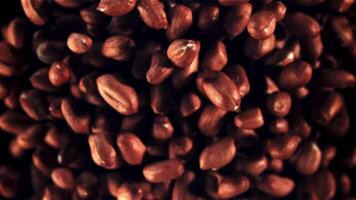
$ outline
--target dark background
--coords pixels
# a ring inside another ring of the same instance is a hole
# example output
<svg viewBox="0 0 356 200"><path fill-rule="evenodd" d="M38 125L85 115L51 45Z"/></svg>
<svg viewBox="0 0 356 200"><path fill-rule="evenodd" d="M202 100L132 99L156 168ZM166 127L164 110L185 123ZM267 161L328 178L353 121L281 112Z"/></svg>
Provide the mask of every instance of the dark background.
<svg viewBox="0 0 356 200"><path fill-rule="evenodd" d="M3 0L1 1L0 10L0 22L1 26L8 23L10 20L16 16L24 16L24 15L21 9L21 5L20 0Z"/></svg>
<svg viewBox="0 0 356 200"><path fill-rule="evenodd" d="M356 131L355 125L356 113L354 107L355 102L356 104L356 93L354 88L352 89L341 90L343 94L347 104L348 112L350 116L350 128L349 132L346 137L338 139L331 139L325 142L327 143L333 143L337 144L338 149L338 153L345 153L349 151L356 146L356 141L354 135ZM22 171L28 172L30 167L29 168L28 163L32 162L29 160L31 159L29 154L24 158L20 160L15 160L8 157L8 143L10 138L12 138L12 135L7 134L0 132L0 164L9 163L16 168ZM1 0L0 11L0 27L2 27L15 17L24 16L21 6L20 0ZM353 195L356 195L356 170L350 170L345 173L349 174L353 181ZM31 192L30 188L29 177L22 179L28 187L21 195L23 198L28 197ZM0 114L2 111L2 105L0 105ZM354 63L350 63L350 65L355 65ZM2 39L1 33L0 35L1 41Z"/></svg>
<svg viewBox="0 0 356 200"><path fill-rule="evenodd" d="M30 198L32 194L31 188L30 177L29 178L30 172L30 167L29 163L31 162L31 153L26 153L24 157L20 159L14 159L9 156L8 147L11 138L13 138L13 135L5 133L0 130L0 165L4 164L8 165L14 169L21 172L22 177L21 182L24 185L21 187L21 191L17 199L26 200ZM20 0L2 0L0 6L0 28L2 28L10 22L10 20L16 17L25 17L25 16L21 8L21 4ZM0 106L0 115L5 109L1 101ZM0 40L3 40L1 33L0 35ZM0 200L4 199L0 195Z"/></svg>

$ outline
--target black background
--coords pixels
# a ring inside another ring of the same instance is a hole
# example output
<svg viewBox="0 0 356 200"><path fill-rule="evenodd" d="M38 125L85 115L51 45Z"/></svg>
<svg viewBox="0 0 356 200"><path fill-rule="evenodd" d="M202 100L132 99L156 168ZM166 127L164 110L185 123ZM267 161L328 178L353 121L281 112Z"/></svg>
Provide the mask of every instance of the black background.
<svg viewBox="0 0 356 200"><path fill-rule="evenodd" d="M337 144L338 150L340 152L345 152L350 151L351 148L355 147L355 138L356 130L355 125L356 113L354 109L355 105L356 101L355 89L347 89L342 91L347 104L348 110L350 117L350 130L345 138L338 139L334 141L326 141L328 142ZM20 160L15 160L8 157L9 154L7 149L9 140L12 136L4 133L0 131L0 164L9 163L17 169L25 172L30 170L28 164L30 162L30 156L28 155ZM0 0L0 26L2 27L8 23L12 18L25 15L21 9L20 0ZM31 192L30 188L29 177L26 177L21 180L28 186L26 190L21 193L21 199L28 197ZM354 181L353 186L354 190L356 183L356 174L355 170L350 170L348 173ZM355 196L355 190L352 191Z"/></svg>

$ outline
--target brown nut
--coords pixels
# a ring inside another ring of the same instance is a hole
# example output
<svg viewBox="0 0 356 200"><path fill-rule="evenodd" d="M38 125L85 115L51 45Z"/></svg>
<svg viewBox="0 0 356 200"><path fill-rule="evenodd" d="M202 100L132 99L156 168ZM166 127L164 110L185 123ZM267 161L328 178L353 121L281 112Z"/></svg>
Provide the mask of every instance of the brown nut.
<svg viewBox="0 0 356 200"><path fill-rule="evenodd" d="M2 113L0 117L0 128L4 131L15 134L20 134L27 130L27 129L33 125L33 120L32 120L27 116L23 114L15 112L16 111L9 111Z"/></svg>
<svg viewBox="0 0 356 200"><path fill-rule="evenodd" d="M330 123L333 118L340 112L344 104L344 100L342 96L337 92L326 92L319 97L321 98L317 98L315 99L316 101L314 107L313 105L312 114L312 119L319 124L324 125L326 125Z"/></svg>
<svg viewBox="0 0 356 200"><path fill-rule="evenodd" d="M264 39L258 40L251 37L247 37L247 40L245 41L244 48L244 54L245 54L247 58L249 58L253 60L257 60L267 55L271 52L272 52L275 47L276 40L275 35L272 35Z"/></svg>
<svg viewBox="0 0 356 200"><path fill-rule="evenodd" d="M279 76L279 80L278 83L280 87L288 90L295 89L299 88L308 84L312 77L312 70L311 66L307 62L301 61L295 61L295 62L288 64L281 72Z"/></svg>
<svg viewBox="0 0 356 200"><path fill-rule="evenodd" d="M337 186L336 185L336 181L334 176L331 171L325 170L321 170L309 178L304 186L304 190L309 193L315 194L316 195L318 199L323 199L328 200L333 199L336 193Z"/></svg>
<svg viewBox="0 0 356 200"><path fill-rule="evenodd" d="M351 73L345 70L341 69L320 69L320 80L322 85L327 87L340 88L354 87L356 83L356 79L354 75Z"/></svg>
<svg viewBox="0 0 356 200"><path fill-rule="evenodd" d="M49 113L47 109L48 107L48 103L46 99L43 95L43 94L36 90L30 90L26 91L22 91L19 97L19 102L22 108L27 115L31 118L35 120L39 120L48 119L49 117Z"/></svg>
<svg viewBox="0 0 356 200"><path fill-rule="evenodd" d="M232 161L232 160L235 156L236 152L236 146L235 146L233 138L229 137L227 137L219 140L215 142L204 148L199 157L199 165L202 170L207 170L211 169L213 170L217 170L223 167Z"/></svg>
<svg viewBox="0 0 356 200"><path fill-rule="evenodd" d="M174 128L171 122L167 116L155 116L152 127L152 137L158 141L162 141L162 142L166 141L172 137L174 132Z"/></svg>
<svg viewBox="0 0 356 200"><path fill-rule="evenodd" d="M226 116L226 111L217 108L213 105L209 104L203 110L198 120L198 127L202 134L206 136L213 136L218 134L220 130L224 120L225 114Z"/></svg>
<svg viewBox="0 0 356 200"><path fill-rule="evenodd" d="M137 183L131 182L125 182L118 187L116 194L116 199L119 200L141 200L143 197L143 192L141 188Z"/></svg>
<svg viewBox="0 0 356 200"><path fill-rule="evenodd" d="M320 28L321 30L319 23L312 17L303 13L299 12L289 12L283 20L283 23L289 31L291 33L297 37L300 38L310 37L311 38L317 36L320 32Z"/></svg>
<svg viewBox="0 0 356 200"><path fill-rule="evenodd" d="M38 26L42 26L43 25L47 22L47 18L48 18L47 14L45 11L47 5L47 1L41 0L21 0L21 2L22 8L25 14L30 20L33 23Z"/></svg>
<svg viewBox="0 0 356 200"><path fill-rule="evenodd" d="M224 6L235 6L251 1L249 0L218 0L219 4L223 5Z"/></svg>
<svg viewBox="0 0 356 200"><path fill-rule="evenodd" d="M257 176L264 172L267 168L268 162L266 157L264 156L256 156L252 157L237 157L236 161L234 161L235 163L234 168L237 172L241 172L249 174L253 176Z"/></svg>
<svg viewBox="0 0 356 200"><path fill-rule="evenodd" d="M234 118L234 124L238 127L242 129L257 129L263 126L264 122L263 116L260 108L253 108L255 109L250 109L241 113Z"/></svg>
<svg viewBox="0 0 356 200"><path fill-rule="evenodd" d="M215 199L229 199L235 197L244 193L248 191L250 187L250 181L247 177L239 175L235 176L222 176L216 172L208 172L206 180L206 184L205 182L206 187L205 189L210 196Z"/></svg>
<svg viewBox="0 0 356 200"><path fill-rule="evenodd" d="M201 72L198 76L196 80L196 84L201 93L205 95L215 106L226 111L236 111L240 108L241 98L239 92L235 84L228 76L221 72L217 71L212 71L206 70L208 71Z"/></svg>
<svg viewBox="0 0 356 200"><path fill-rule="evenodd" d="M150 106L152 110L155 114L164 115L168 113L171 108L173 100L172 94L168 86L167 85L162 83L162 84L152 86L150 91L151 99Z"/></svg>
<svg viewBox="0 0 356 200"><path fill-rule="evenodd" d="M202 68L207 69L214 71L221 71L227 63L228 60L226 48L224 43L220 41L219 41L215 43L209 48L209 49L207 53L203 58L201 64Z"/></svg>
<svg viewBox="0 0 356 200"><path fill-rule="evenodd" d="M227 67L226 67L224 71L230 78L235 84L238 89L241 98L248 94L250 91L250 85L248 77L246 72L243 66L239 65L231 65Z"/></svg>
<svg viewBox="0 0 356 200"><path fill-rule="evenodd" d="M170 159L183 158L187 157L193 150L193 141L191 138L184 136L180 136L182 137L178 137L171 140L169 144L168 151L169 157Z"/></svg>
<svg viewBox="0 0 356 200"><path fill-rule="evenodd" d="M191 115L195 112L199 110L201 106L201 101L199 97L195 93L191 92L190 92L186 94L181 98L180 105L180 113L183 117L187 117Z"/></svg>
<svg viewBox="0 0 356 200"><path fill-rule="evenodd" d="M89 172L85 171L81 173L80 174L76 180L76 186L75 190L79 197L84 198L90 197L94 195L96 192L96 188L98 185L98 178L93 174Z"/></svg>
<svg viewBox="0 0 356 200"><path fill-rule="evenodd" d="M68 169L64 168L57 168L53 170L51 174L51 177L55 185L62 189L67 190L71 190L75 187L74 176L72 172Z"/></svg>
<svg viewBox="0 0 356 200"><path fill-rule="evenodd" d="M315 173L318 169L320 167L321 161L322 156L321 151L316 143L312 142L309 142L302 146L300 151L297 156L297 158L295 162L295 166L299 173L305 175L310 175Z"/></svg>
<svg viewBox="0 0 356 200"><path fill-rule="evenodd" d="M353 38L353 33L350 22L349 21L347 17L340 16L338 17L333 17L330 21L330 28L332 33L336 40L336 43L338 46L345 47L349 45L353 42L354 36Z"/></svg>
<svg viewBox="0 0 356 200"><path fill-rule="evenodd" d="M131 38L124 36L112 36L105 40L102 47L101 51L104 56L119 61L125 61L129 59L132 55L133 54L133 50L135 47L135 43Z"/></svg>
<svg viewBox="0 0 356 200"><path fill-rule="evenodd" d="M55 2L61 6L65 7L66 8L77 8L81 6L85 3L85 0L54 0Z"/></svg>
<svg viewBox="0 0 356 200"><path fill-rule="evenodd" d="M291 193L295 186L295 184L293 180L292 179L271 174L269 174L264 176L258 181L257 186L258 189L266 193L271 196L279 198L284 197Z"/></svg>
<svg viewBox="0 0 356 200"><path fill-rule="evenodd" d="M301 137L291 134L286 134L277 136L273 139L268 141L267 144L266 149L269 154L270 154L272 158L283 159L283 160L288 159L292 157L296 151L301 141Z"/></svg>
<svg viewBox="0 0 356 200"><path fill-rule="evenodd" d="M187 67L193 63L194 59L198 56L199 50L199 43L198 41L182 39L177 39L179 40L174 40L169 46L167 50L167 56L172 62L172 63L178 67L184 68Z"/></svg>
<svg viewBox="0 0 356 200"><path fill-rule="evenodd" d="M106 15L113 16L121 16L126 14L130 12L135 8L136 2L138 0L100 0L100 2L97 7L97 10L106 14Z"/></svg>
<svg viewBox="0 0 356 200"><path fill-rule="evenodd" d="M202 5L199 10L198 17L197 25L200 30L204 32L212 32L216 31L215 29L219 26L220 14L220 10L218 6L210 5Z"/></svg>
<svg viewBox="0 0 356 200"><path fill-rule="evenodd" d="M60 105L61 111L65 120L69 126L75 133L86 134L89 132L90 114L83 110L84 109L80 106L79 102L71 98L66 98L61 100L61 104Z"/></svg>
<svg viewBox="0 0 356 200"><path fill-rule="evenodd" d="M166 31L167 38L171 40L174 40L182 37L191 27L193 23L193 15L192 11L189 7L182 5L178 5L176 6L170 10L170 15L171 19Z"/></svg>
<svg viewBox="0 0 356 200"><path fill-rule="evenodd" d="M147 180L153 183L160 183L165 182L176 179L181 176L184 172L184 167L183 163L177 160L173 159L169 160L166 160L153 163L146 165L143 169L143 174L146 179Z"/></svg>
<svg viewBox="0 0 356 200"><path fill-rule="evenodd" d="M95 134L91 135L88 137L88 141L91 153L91 156L93 160L97 165L107 169L116 169L121 166L121 161L118 154L117 153L108 136L102 133L100 134Z"/></svg>
<svg viewBox="0 0 356 200"><path fill-rule="evenodd" d="M68 38L67 41L67 45L69 49L73 52L78 54L82 54L86 52L92 47L93 43L92 39L87 35L79 33L71 33Z"/></svg>
<svg viewBox="0 0 356 200"><path fill-rule="evenodd" d="M276 27L276 17L274 13L270 11L260 11L252 15L247 26L247 29L251 37L258 40L262 40L267 38L271 36L273 34Z"/></svg>
<svg viewBox="0 0 356 200"><path fill-rule="evenodd" d="M11 45L15 48L18 49L22 49L28 45L28 40L30 40L29 35L30 37L30 24L25 20L21 18L15 18L10 22L6 28L6 29L3 34L4 39Z"/></svg>
<svg viewBox="0 0 356 200"><path fill-rule="evenodd" d="M353 5L354 1L355 0L332 0L328 3L330 3L331 7L335 10L339 12L344 12L346 11Z"/></svg>
<svg viewBox="0 0 356 200"><path fill-rule="evenodd" d="M195 180L195 176L194 172L190 171L186 171L182 176L175 180L172 193L172 200L179 200L183 199L188 200L194 200L195 198L195 197L190 191L190 184Z"/></svg>
<svg viewBox="0 0 356 200"><path fill-rule="evenodd" d="M128 163L132 165L140 165L142 162L146 149L145 145L143 144L139 137L138 138L135 134L129 133L121 133L117 138L116 142L120 152L124 160Z"/></svg>
<svg viewBox="0 0 356 200"><path fill-rule="evenodd" d="M284 4L280 1L276 1L269 3L265 5L262 9L265 10L272 11L276 17L277 21L278 21L282 20L285 16L287 11L287 8L285 4Z"/></svg>
<svg viewBox="0 0 356 200"><path fill-rule="evenodd" d="M284 134L289 132L289 124L287 120L283 118L277 118L274 120L269 122L269 129L272 133L277 134Z"/></svg>
<svg viewBox="0 0 356 200"><path fill-rule="evenodd" d="M243 3L229 9L224 18L224 26L225 30L229 35L232 38L242 33L246 28L249 22L252 12L252 5L249 3Z"/></svg>
<svg viewBox="0 0 356 200"><path fill-rule="evenodd" d="M66 63L62 62L53 62L48 72L48 79L51 83L53 85L57 87L58 87L70 82L73 77L72 70Z"/></svg>
<svg viewBox="0 0 356 200"><path fill-rule="evenodd" d="M266 104L267 111L271 114L277 117L283 117L287 116L291 108L292 104L292 100L289 94L285 92L279 91L268 96Z"/></svg>
<svg viewBox="0 0 356 200"><path fill-rule="evenodd" d="M156 29L166 29L168 25L166 14L164 10L164 5L158 0L142 0L138 2L138 4L137 9L139 13L141 18L145 23L145 24L151 28Z"/></svg>
<svg viewBox="0 0 356 200"><path fill-rule="evenodd" d="M157 51L152 55L150 67L146 73L146 78L149 83L152 84L156 85L161 83L170 76L173 71L173 65L168 59L163 51Z"/></svg>
<svg viewBox="0 0 356 200"><path fill-rule="evenodd" d="M118 79L113 75L109 74L105 74L98 77L96 81L97 83L98 90L103 99L114 109L120 113L126 115L135 114L138 110L138 106L139 102L138 100L138 96L135 90L130 86L122 81Z"/></svg>

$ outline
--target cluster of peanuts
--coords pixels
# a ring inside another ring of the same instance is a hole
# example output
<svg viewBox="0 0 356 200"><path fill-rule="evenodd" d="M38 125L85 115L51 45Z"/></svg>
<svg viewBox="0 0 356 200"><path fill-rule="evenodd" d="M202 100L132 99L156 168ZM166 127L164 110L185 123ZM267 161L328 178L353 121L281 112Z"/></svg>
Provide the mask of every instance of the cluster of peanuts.
<svg viewBox="0 0 356 200"><path fill-rule="evenodd" d="M186 200L225 199L263 199L356 200L356 194L352 192L352 181L356 176L356 144L351 138L355 128L352 122L355 118L350 109L355 100L356 44L353 34L356 30L356 3L352 0L221 0L202 1L194 0L21 0L22 13L6 24L1 24L2 36L0 44L0 143L2 154L0 158L0 196L6 198L53 200L72 199L78 200L115 199L120 200L163 199Z"/></svg>

